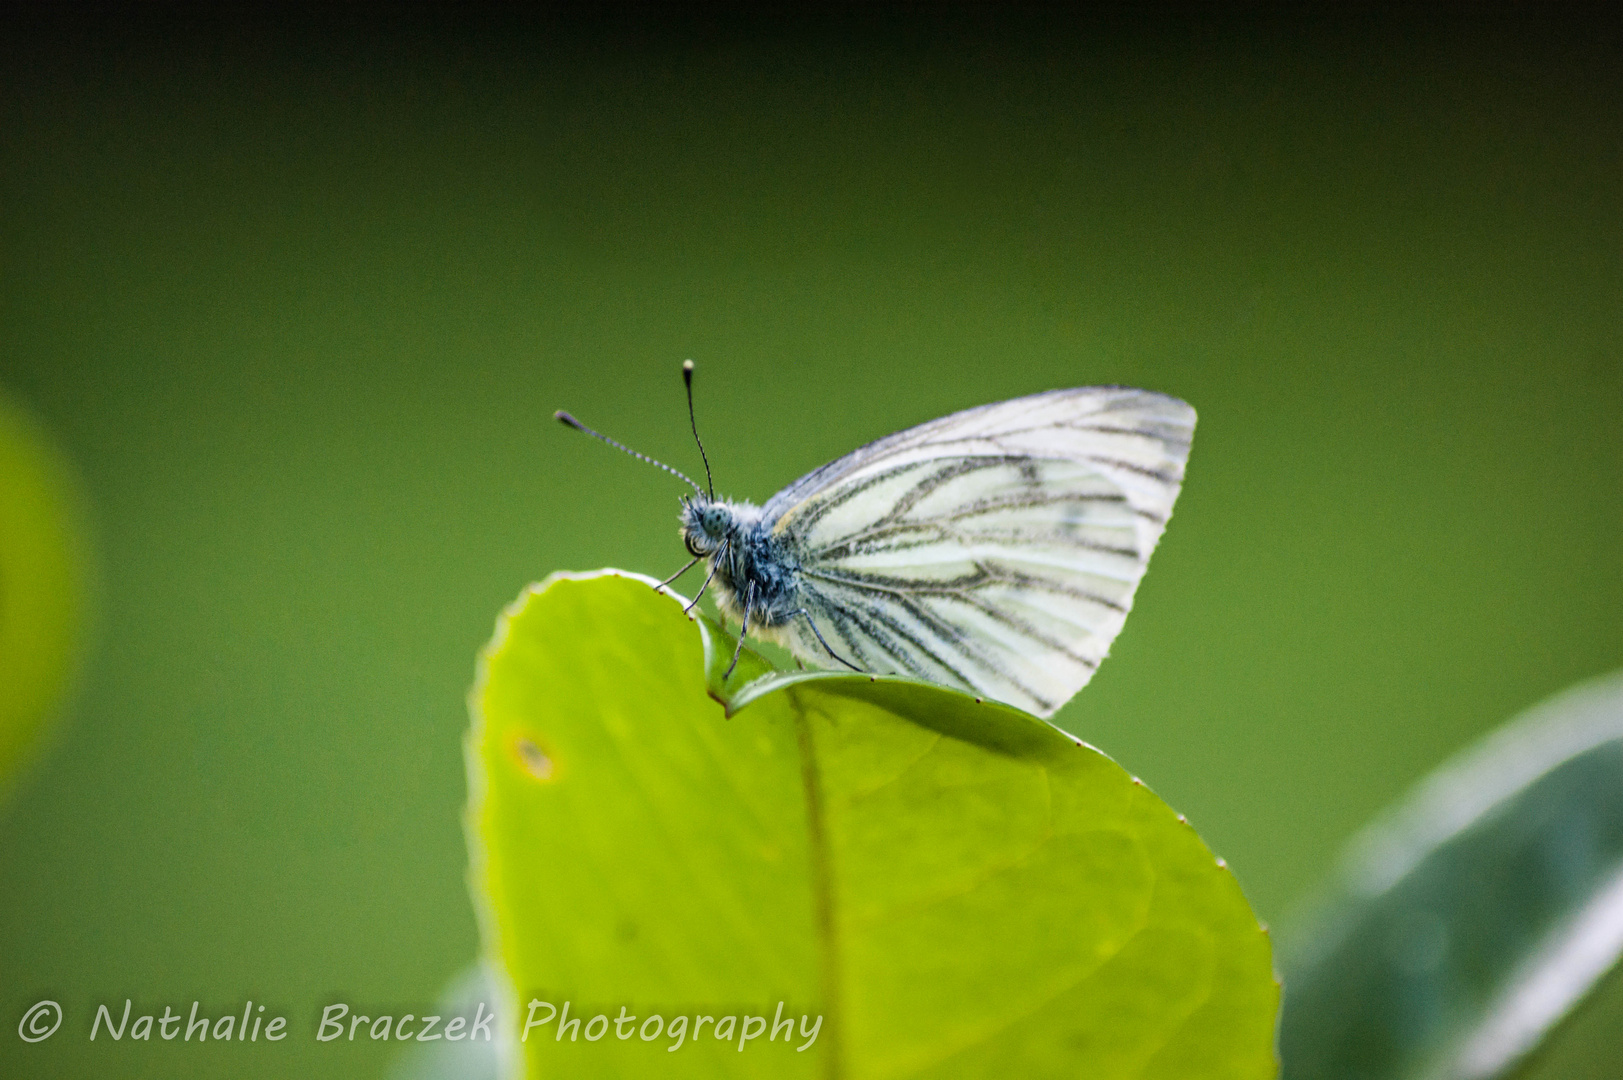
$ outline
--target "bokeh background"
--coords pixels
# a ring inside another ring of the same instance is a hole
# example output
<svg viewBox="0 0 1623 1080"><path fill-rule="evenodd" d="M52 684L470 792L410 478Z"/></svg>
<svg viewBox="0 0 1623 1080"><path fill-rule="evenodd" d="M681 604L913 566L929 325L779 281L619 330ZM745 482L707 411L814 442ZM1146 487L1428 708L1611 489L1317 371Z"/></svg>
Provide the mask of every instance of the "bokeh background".
<svg viewBox="0 0 1623 1080"><path fill-rule="evenodd" d="M498 608L550 570L615 565L664 576L686 558L674 529L679 483L552 424L557 407L685 470L699 469L682 406L679 362L696 359L698 415L721 491L755 500L861 442L959 408L1055 387L1125 382L1184 396L1202 415L1183 498L1111 661L1057 720L1141 774L1226 856L1264 919L1287 919L1356 827L1450 753L1531 702L1623 662L1623 41L1602 16L1521 5L1494 10L1062 12L961 7L704 13L628 9L496 15L453 7L266 17L172 9L8 9L0 39L0 387L51 431L79 473L96 553L93 634L72 706L0 809L0 1073L11 1076L375 1077L390 1065L388 1047L312 1040L323 1003L418 1014L477 952L460 821L465 690ZM294 1035L276 1048L86 1042L96 1004L222 1013L250 999L288 1016ZM29 1004L49 996L68 1010L63 1033L32 1047L10 1034Z"/></svg>

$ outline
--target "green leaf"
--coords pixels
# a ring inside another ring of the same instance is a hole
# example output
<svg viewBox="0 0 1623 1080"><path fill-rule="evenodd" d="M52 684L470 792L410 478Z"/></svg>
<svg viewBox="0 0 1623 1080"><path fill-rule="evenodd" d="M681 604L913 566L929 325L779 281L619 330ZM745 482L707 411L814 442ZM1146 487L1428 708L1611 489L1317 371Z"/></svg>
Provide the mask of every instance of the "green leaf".
<svg viewBox="0 0 1623 1080"><path fill-rule="evenodd" d="M520 1048L530 1076L857 1077L1273 1077L1276 994L1269 944L1233 877L1184 820L1104 755L1029 715L926 684L846 675L782 676L747 651L729 686L732 718L707 695L704 641L677 601L640 578L608 572L557 576L529 590L501 619L471 699L469 836L488 959L515 996L516 1031L558 1009ZM650 1016L688 1025L682 1039L639 1037ZM571 1019L608 1028L599 1042L558 1026L567 1000ZM709 626L711 672L730 659L732 641ZM640 1020L623 1041L609 1022L623 1009ZM793 1036L771 1038L780 1009ZM712 1033L724 1016L735 1017L724 1042ZM694 1016L717 1017L693 1040Z"/></svg>
<svg viewBox="0 0 1623 1080"><path fill-rule="evenodd" d="M1512 1074L1617 962L1623 950L1623 674L1586 683L1533 709L1438 771L1355 841L1316 912L1286 939L1286 1001L1280 1027L1285 1076L1297 1080L1497 1077Z"/></svg>
<svg viewBox="0 0 1623 1080"><path fill-rule="evenodd" d="M0 392L0 795L9 777L37 745L46 725L57 715L72 680L83 636L85 559L81 514L70 470L45 433L16 405Z"/></svg>

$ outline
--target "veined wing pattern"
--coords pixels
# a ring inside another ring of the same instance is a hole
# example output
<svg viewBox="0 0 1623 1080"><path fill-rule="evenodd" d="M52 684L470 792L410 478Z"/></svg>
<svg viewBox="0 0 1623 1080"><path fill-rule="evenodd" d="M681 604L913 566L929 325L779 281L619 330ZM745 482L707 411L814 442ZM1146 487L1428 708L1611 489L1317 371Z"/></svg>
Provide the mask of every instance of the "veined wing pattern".
<svg viewBox="0 0 1623 1080"><path fill-rule="evenodd" d="M1096 387L1057 391L971 409L878 440L809 474L768 501L763 515L798 562L804 605L833 648L865 671L914 675L1049 716L1087 683L1119 631L1180 488L1195 420L1195 410L1175 398L1131 388ZM804 619L789 629L791 650L805 659L832 664Z"/></svg>

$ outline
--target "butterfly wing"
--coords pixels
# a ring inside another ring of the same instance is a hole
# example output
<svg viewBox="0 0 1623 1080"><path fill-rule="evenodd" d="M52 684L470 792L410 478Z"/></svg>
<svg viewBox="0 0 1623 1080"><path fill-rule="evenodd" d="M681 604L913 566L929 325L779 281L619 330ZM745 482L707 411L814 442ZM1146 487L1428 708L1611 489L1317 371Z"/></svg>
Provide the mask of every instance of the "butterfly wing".
<svg viewBox="0 0 1623 1080"><path fill-rule="evenodd" d="M831 648L865 671L914 675L1049 716L1087 683L1119 631L1181 485L1195 418L1194 409L1175 398L1130 388L1100 387L1055 391L960 412L871 443L797 481L765 504L764 517L798 562L804 605ZM785 628L789 648L801 659L824 666L835 664L803 618Z"/></svg>

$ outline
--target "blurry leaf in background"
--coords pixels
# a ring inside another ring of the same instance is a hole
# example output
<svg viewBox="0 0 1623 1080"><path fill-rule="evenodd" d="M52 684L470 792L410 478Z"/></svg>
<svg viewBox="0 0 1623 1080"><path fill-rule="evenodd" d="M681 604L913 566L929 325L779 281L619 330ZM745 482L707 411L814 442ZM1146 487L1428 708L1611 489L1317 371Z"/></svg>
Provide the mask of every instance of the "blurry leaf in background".
<svg viewBox="0 0 1623 1080"><path fill-rule="evenodd" d="M498 1052L501 1043L466 1037L454 1040L442 1038L425 1041L413 1040L406 1045L388 1075L391 1080L498 1080L502 1076L501 1061ZM457 1016L479 1016L479 1007L492 1005L497 999L496 982L487 964L475 963L464 970L449 984L436 1007L442 1019L439 1029L443 1033L445 1018Z"/></svg>
<svg viewBox="0 0 1623 1080"><path fill-rule="evenodd" d="M507 611L483 660L469 748L472 874L490 956L508 975L522 1025L532 998L588 1023L603 1015L739 1018L729 1041L700 1036L559 1041L554 1019L523 1043L530 1075L920 1077L1073 1076L1084 1062L1091 1077L1273 1077L1277 994L1269 943L1233 877L1177 814L1105 756L1024 713L922 683L833 674L763 694L729 720L707 694L702 639L676 602L639 578L608 573L550 578ZM778 1005L797 1022L792 1045L765 1037L739 1051L751 1016L776 1021ZM712 656L733 644L712 629ZM802 1029L823 1017L816 1042Z"/></svg>
<svg viewBox="0 0 1623 1080"><path fill-rule="evenodd" d="M46 724L59 713L75 670L84 635L86 560L82 509L69 465L44 430L0 390L0 797L9 790L12 775L36 746Z"/></svg>
<svg viewBox="0 0 1623 1080"><path fill-rule="evenodd" d="M1604 977L1623 952L1623 673L1587 682L1536 707L1435 772L1410 798L1366 830L1351 846L1326 900L1284 938L1285 1000L1279 1046L1288 1080L1435 1078L1480 1080L1511 1074ZM1623 1060L1613 1031L1607 1070L1596 1075L1616 1076Z"/></svg>

